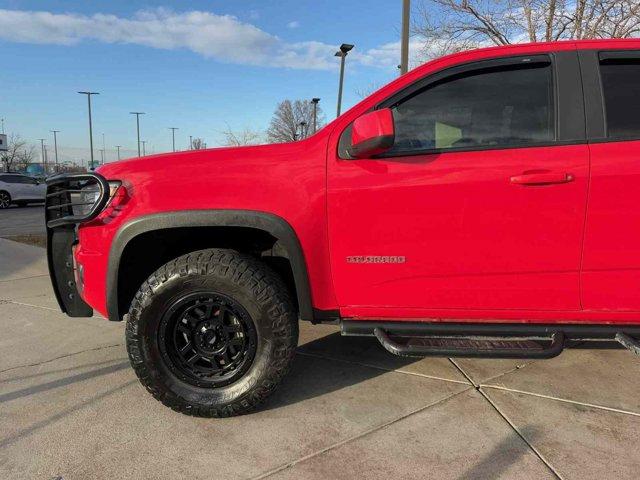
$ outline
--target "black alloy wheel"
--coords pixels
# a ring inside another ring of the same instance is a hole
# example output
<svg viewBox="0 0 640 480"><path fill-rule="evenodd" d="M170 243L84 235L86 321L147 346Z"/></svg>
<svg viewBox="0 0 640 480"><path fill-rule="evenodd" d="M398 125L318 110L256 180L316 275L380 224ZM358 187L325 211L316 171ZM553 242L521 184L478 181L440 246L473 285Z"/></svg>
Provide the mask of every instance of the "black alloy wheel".
<svg viewBox="0 0 640 480"><path fill-rule="evenodd" d="M255 356L257 343L257 333L253 321L244 308L231 298L217 293L192 293L180 299L166 312L161 321L159 331L160 338L159 344L162 357L169 368L182 380L198 387L209 388L221 387L232 383L243 375L250 366Z"/></svg>
<svg viewBox="0 0 640 480"><path fill-rule="evenodd" d="M0 191L0 209L4 209L9 208L9 207L11 203L11 199L10 195L6 192L2 191L1 193Z"/></svg>

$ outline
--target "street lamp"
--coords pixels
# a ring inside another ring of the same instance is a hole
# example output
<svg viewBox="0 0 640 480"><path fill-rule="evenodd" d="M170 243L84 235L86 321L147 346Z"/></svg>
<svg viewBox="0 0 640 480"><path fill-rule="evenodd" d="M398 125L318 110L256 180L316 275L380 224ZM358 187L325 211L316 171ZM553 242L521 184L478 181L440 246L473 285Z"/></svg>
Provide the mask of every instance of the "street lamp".
<svg viewBox="0 0 640 480"><path fill-rule="evenodd" d="M45 152L45 148L44 143L45 139L42 138L38 140L42 141L41 142L41 158L43 169L45 175L46 177L46 165Z"/></svg>
<svg viewBox="0 0 640 480"><path fill-rule="evenodd" d="M121 146L120 145L116 145L117 151L117 157L119 161L121 159L120 154L120 150Z"/></svg>
<svg viewBox="0 0 640 480"><path fill-rule="evenodd" d="M408 72L409 43L410 10L410 0L403 0L402 17L401 51L400 75L402 75Z"/></svg>
<svg viewBox="0 0 640 480"><path fill-rule="evenodd" d="M175 146L175 131L179 129L180 128L174 127L169 127L170 130L172 130L172 144L173 152L175 152L176 151Z"/></svg>
<svg viewBox="0 0 640 480"><path fill-rule="evenodd" d="M95 167L94 166L93 139L92 134L92 125L91 102L91 95L99 95L99 92L81 91L80 90L79 94L83 94L87 95L88 105L89 130L90 144L90 150L91 168Z"/></svg>
<svg viewBox="0 0 640 480"><path fill-rule="evenodd" d="M342 44L339 50L334 55L341 58L339 88L337 106L337 116L340 116L341 110L342 97L344 76L345 60L347 55L350 50L354 48L354 45L348 44Z"/></svg>
<svg viewBox="0 0 640 480"><path fill-rule="evenodd" d="M143 151L142 155L145 156L146 156L146 146L145 148L147 141L142 140L141 142Z"/></svg>
<svg viewBox="0 0 640 480"><path fill-rule="evenodd" d="M306 137L305 130L307 123L306 121L302 121L299 123L300 129L300 139L304 139Z"/></svg>
<svg viewBox="0 0 640 480"><path fill-rule="evenodd" d="M314 134L316 133L317 129L317 107L320 100L320 98L312 98L311 103L312 101L313 107L313 126L312 130Z"/></svg>
<svg viewBox="0 0 640 480"><path fill-rule="evenodd" d="M145 112L130 112L130 114L135 115L136 115L137 133L137 141L138 157L140 157L140 133L139 116L145 114Z"/></svg>
<svg viewBox="0 0 640 480"><path fill-rule="evenodd" d="M54 137L54 141L55 161L55 170L57 173L58 169L58 158L57 139L57 133L61 132L57 130L52 130L51 132L53 133Z"/></svg>

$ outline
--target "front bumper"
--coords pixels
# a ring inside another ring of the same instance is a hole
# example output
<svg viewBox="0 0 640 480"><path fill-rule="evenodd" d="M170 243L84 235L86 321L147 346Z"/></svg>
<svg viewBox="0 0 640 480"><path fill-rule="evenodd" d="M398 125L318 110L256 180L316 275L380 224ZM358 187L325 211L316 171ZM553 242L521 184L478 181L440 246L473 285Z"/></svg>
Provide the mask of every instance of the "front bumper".
<svg viewBox="0 0 640 480"><path fill-rule="evenodd" d="M82 276L76 269L73 252L77 239L76 225L93 220L103 210L109 199L109 185L103 177L96 173L58 175L47 180L47 191L45 203L45 218L47 237L47 255L49 271L53 289L60 307L63 312L72 317L92 317L93 309L81 298ZM94 183L98 188L99 194L92 208L85 214L79 215L74 213L74 208L82 204L80 189Z"/></svg>

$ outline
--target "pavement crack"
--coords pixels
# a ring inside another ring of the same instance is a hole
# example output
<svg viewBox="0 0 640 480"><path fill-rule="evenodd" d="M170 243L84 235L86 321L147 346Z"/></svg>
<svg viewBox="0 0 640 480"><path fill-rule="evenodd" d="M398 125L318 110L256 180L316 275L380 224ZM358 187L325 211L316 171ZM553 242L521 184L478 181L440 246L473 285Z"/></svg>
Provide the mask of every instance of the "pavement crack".
<svg viewBox="0 0 640 480"><path fill-rule="evenodd" d="M564 480L562 476L557 471L553 466L531 442L522 434L518 428L500 409L480 387L478 391L493 408L504 420L531 450L546 466L554 476L560 480Z"/></svg>
<svg viewBox="0 0 640 480"><path fill-rule="evenodd" d="M49 274L41 274L37 275L34 275L25 277L15 278L0 280L0 283L10 282L14 282L22 280L26 280L36 278L45 277L49 277Z"/></svg>
<svg viewBox="0 0 640 480"><path fill-rule="evenodd" d="M510 427L516 434L529 448L534 454L548 469L558 480L564 480L551 464L534 445L529 442L517 427L499 408L482 389L482 385L475 382L458 364L454 359L449 358L450 362L458 369L461 374L471 382L475 389L490 405L498 414ZM498 378L498 376L493 378Z"/></svg>
<svg viewBox="0 0 640 480"><path fill-rule="evenodd" d="M39 366L44 364L49 363L62 359L88 352L92 352L124 345L124 343L120 343L116 344L113 344L97 347L87 349L79 351L66 354L46 360L39 362L11 367L0 371L0 375L1 374L18 369Z"/></svg>
<svg viewBox="0 0 640 480"><path fill-rule="evenodd" d="M481 384L480 388L492 389L536 397L566 403L608 411L613 413L617 413L640 417L640 413L616 408L614 407L609 407L602 405L594 404L547 395L533 392L524 391L496 385Z"/></svg>
<svg viewBox="0 0 640 480"><path fill-rule="evenodd" d="M394 424L428 409L442 404L457 396L469 391L473 387L469 387L426 405L418 408L410 412L383 423L370 428L336 443L287 463L251 478L251 480L260 480L268 477L306 461L311 459L366 436L377 431L384 429Z"/></svg>
<svg viewBox="0 0 640 480"><path fill-rule="evenodd" d="M49 311L59 312L61 310L54 308L48 307L21 302L12 300L4 300L6 303L11 304L29 307L35 308L42 309Z"/></svg>

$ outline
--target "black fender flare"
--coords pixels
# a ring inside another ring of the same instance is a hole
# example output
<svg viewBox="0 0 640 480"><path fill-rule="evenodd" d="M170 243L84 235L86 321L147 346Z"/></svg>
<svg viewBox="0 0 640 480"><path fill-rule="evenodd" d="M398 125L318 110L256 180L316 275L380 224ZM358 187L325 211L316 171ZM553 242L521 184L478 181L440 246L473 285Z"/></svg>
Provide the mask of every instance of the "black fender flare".
<svg viewBox="0 0 640 480"><path fill-rule="evenodd" d="M118 276L120 260L128 243L140 234L156 230L187 227L209 227L213 226L230 227L245 227L263 230L276 238L286 251L290 261L296 288L300 319L313 321L314 317L310 287L306 263L300 242L294 230L286 220L273 214L249 210L221 210L196 210L164 212L138 217L126 223L119 228L112 242L108 259L107 278L107 312L109 320L120 321L122 316L119 311L118 294Z"/></svg>

